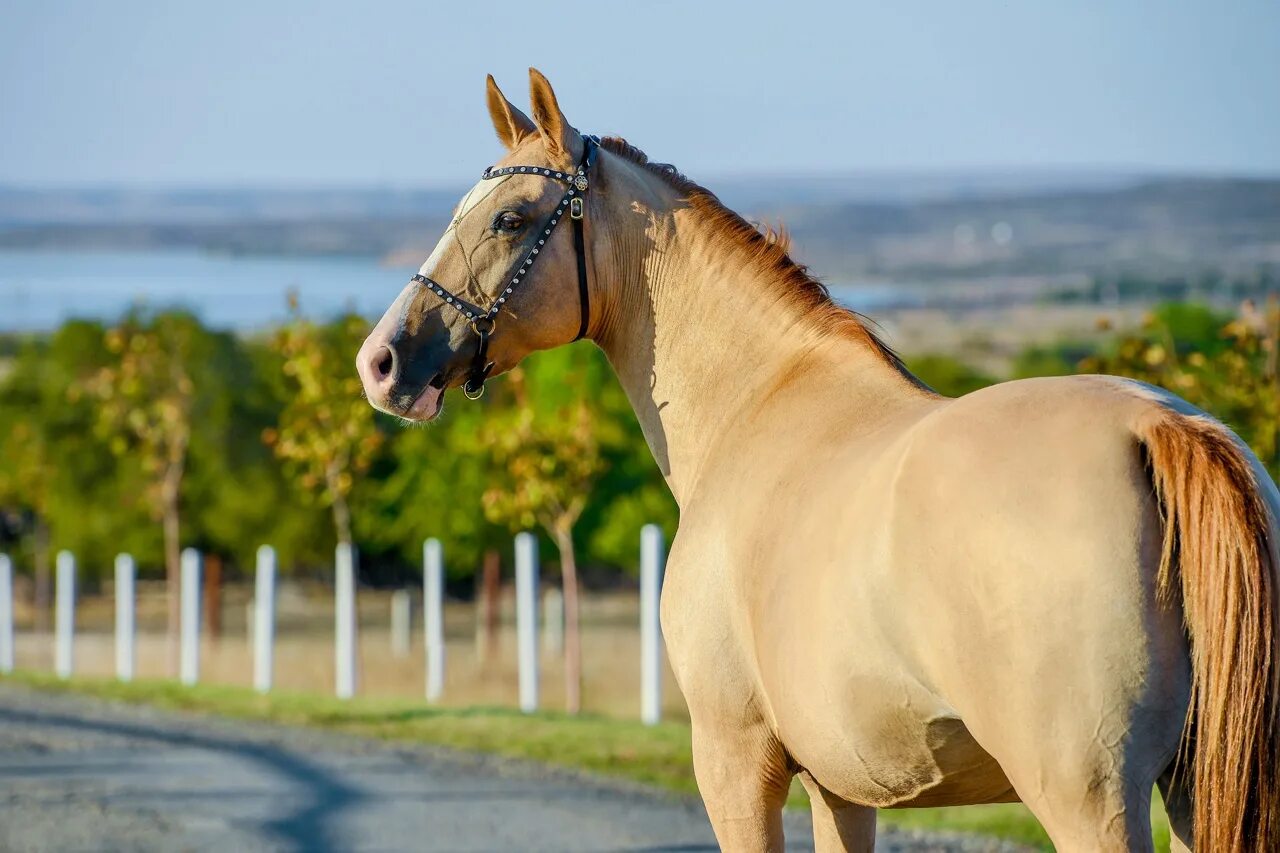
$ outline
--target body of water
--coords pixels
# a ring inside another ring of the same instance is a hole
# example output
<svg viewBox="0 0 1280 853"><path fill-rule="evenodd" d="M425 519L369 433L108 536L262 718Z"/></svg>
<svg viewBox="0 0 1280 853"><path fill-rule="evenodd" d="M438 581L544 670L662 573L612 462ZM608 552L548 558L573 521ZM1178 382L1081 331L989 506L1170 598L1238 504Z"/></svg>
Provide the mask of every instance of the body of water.
<svg viewBox="0 0 1280 853"><path fill-rule="evenodd" d="M219 256L195 252L69 252L19 251L0 253L0 330L52 329L73 316L112 320L136 303L154 309L181 307L194 311L208 323L224 328L253 329L274 325L287 317L287 293L296 289L305 314L328 317L350 308L369 315L381 315L416 270L383 267L369 257L288 256L276 257Z"/></svg>
<svg viewBox="0 0 1280 853"><path fill-rule="evenodd" d="M153 309L180 307L192 310L213 326L246 330L273 326L287 317L287 293L297 290L304 313L322 318L352 309L371 317L380 316L416 270L408 268L389 268L368 257L296 256L218 256L193 251L135 252L86 252L0 251L0 331L53 329L69 318L116 319L133 304ZM840 301L865 312L913 302L909 292L893 285L833 285L832 292Z"/></svg>

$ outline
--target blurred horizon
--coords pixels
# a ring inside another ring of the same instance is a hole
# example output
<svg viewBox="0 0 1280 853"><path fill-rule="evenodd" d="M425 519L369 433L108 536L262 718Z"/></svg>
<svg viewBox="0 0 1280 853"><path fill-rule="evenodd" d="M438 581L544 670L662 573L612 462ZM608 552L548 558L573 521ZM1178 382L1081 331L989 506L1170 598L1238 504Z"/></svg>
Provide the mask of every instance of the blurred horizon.
<svg viewBox="0 0 1280 853"><path fill-rule="evenodd" d="M1049 2L1026 6L929 2L906 7L825 2L795 4L767 19L724 0L693 6L657 2L635 15L579 3L551 4L520 14L490 7L428 8L402 0L367 4L357 16L335 3L220 4L216 9L130 0L108 6L59 0L8 8L0 43L0 115L21 116L0 139L0 186L23 188L203 189L460 188L500 152L484 109L484 76L491 71L517 106L527 105L527 65L547 73L570 120L587 131L625 135L659 161L670 161L703 183L770 177L1055 172L1125 172L1222 176L1280 177L1280 112L1269 108L1280 73L1280 6L1248 0L1227 12L1200 0L1182 0L1153 10L1098 2Z"/></svg>
<svg viewBox="0 0 1280 853"><path fill-rule="evenodd" d="M1157 167L1134 164L973 165L952 167L894 166L824 170L819 166L781 170L760 169L755 171L696 173L673 163L682 173L723 197L758 186L770 190L797 185L814 192L829 184L828 196L885 200L997 192L1022 192L1069 188L1107 188L1147 180L1213 180L1280 181L1280 164L1271 169L1174 167ZM473 175L461 174L456 177L418 183L393 181L276 183L267 180L235 182L204 181L178 182L83 181L72 183L0 180L0 193L34 193L53 195L74 192L145 196L190 193L264 193L310 195L330 193L440 193L454 196L464 194ZM667 159L646 150L652 159L665 163Z"/></svg>
<svg viewBox="0 0 1280 853"><path fill-rule="evenodd" d="M624 135L657 162L670 162L749 220L784 226L794 255L845 304L879 315L977 317L991 307L1033 309L1066 323L1070 303L1131 302L1187 293L1221 304L1269 289L1280 271L1280 111L1268 109L1280 71L1280 5L1245 0L1226 12L1201 0L1175 0L1154 10L1090 0L1011 5L985 0L963 6L928 0L905 6L806 0L767 17L725 0L693 5L657 1L638 11L573 2L540 5L533 15L493 7L430 8L404 0L376 0L354 11L338 3L291 0L259 6L236 0L211 8L138 0L110 5L55 0L6 9L0 39L0 115L20 117L0 137L0 330L51 329L68 317L116 318L131 305L189 308L221 328L260 329L284 321L285 294L296 289L307 312L379 314L427 255L461 194L502 153L485 108L484 80L491 72L517 107L527 105L528 65L549 75L568 119L587 132Z"/></svg>
<svg viewBox="0 0 1280 853"><path fill-rule="evenodd" d="M1226 170L1179 170L1116 166L1096 167L1063 165L1051 167L1006 167L938 168L825 171L761 172L749 174L726 174L708 179L680 168L686 176L707 187L732 207L748 207L763 200L767 203L848 201L907 202L976 196L1020 195L1058 191L1109 191L1151 182L1205 181L1280 182L1280 171L1269 173ZM13 207L38 199L53 199L80 196L108 203L147 198L196 199L227 199L253 195L280 200L379 196L388 199L425 198L451 206L471 185L469 177L449 182L419 185L383 183L290 185L265 183L153 184L100 183L27 185L0 181L0 223L14 220Z"/></svg>

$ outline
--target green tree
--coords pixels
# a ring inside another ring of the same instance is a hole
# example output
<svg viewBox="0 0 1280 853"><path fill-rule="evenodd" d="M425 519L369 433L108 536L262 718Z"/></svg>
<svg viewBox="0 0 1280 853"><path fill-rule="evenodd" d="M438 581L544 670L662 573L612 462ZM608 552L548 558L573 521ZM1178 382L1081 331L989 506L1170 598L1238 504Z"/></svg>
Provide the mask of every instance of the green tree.
<svg viewBox="0 0 1280 853"><path fill-rule="evenodd" d="M97 406L83 399L85 381L115 359L107 349L103 325L95 322L70 321L51 335L31 336L17 352L5 381L0 384L0 444L16 432L16 451L24 454L29 441L23 437L25 423L42 449L36 454L47 456L44 466L29 457L22 462L34 472L44 468L39 481L24 488L29 500L34 487L42 490L39 503L44 505L42 524L29 523L22 534L23 546L39 570L55 549L66 548L80 556L81 576L92 586L116 551L154 543L158 554L160 536L135 496L145 491L140 472L112 452L97 425Z"/></svg>
<svg viewBox="0 0 1280 853"><path fill-rule="evenodd" d="M592 408L602 465L592 496L575 530L578 543L586 543L585 551L595 561L617 567L634 576L638 571L638 530L649 522L661 524L670 538L674 533L679 512L643 435L629 401L602 351L587 342L539 353L525 361L530 403L551 411L588 399Z"/></svg>
<svg viewBox="0 0 1280 853"><path fill-rule="evenodd" d="M493 431L489 423L510 423L519 404L514 390L519 386L525 402L537 410L539 418L549 417L581 400L590 401L601 467L589 500L573 530L580 565L588 559L634 574L638 565L637 531L645 523L658 522L673 534L678 511L648 448L627 399L602 353L588 342L533 354L522 363L520 382L509 382L505 377L490 384L482 401L465 401L460 394L447 398L445 415L426 428L392 430L388 447L354 488L360 497L354 513L356 534L371 555L382 554L417 563L424 538L437 535L447 540L449 574L454 581L472 576L486 552L509 544L507 522L494 523L483 510L483 495L502 475L483 439ZM431 512L408 511L413 507L431 507Z"/></svg>
<svg viewBox="0 0 1280 853"><path fill-rule="evenodd" d="M329 512L319 502L297 499L294 485L270 446L262 441L263 434L276 428L287 392L281 357L272 348L269 334L244 338L218 334L213 356L203 363L198 385L205 404L192 437L189 474L184 487L188 508L187 538L208 549L220 551L242 565L249 564L258 546L267 542L276 548L282 572L297 565L299 561L315 563L329 560L332 550L329 537L316 534L330 527Z"/></svg>
<svg viewBox="0 0 1280 853"><path fill-rule="evenodd" d="M939 393L951 397L959 397L995 383L995 379L979 370L955 358L939 354L925 354L908 360L908 367L924 383Z"/></svg>
<svg viewBox="0 0 1280 853"><path fill-rule="evenodd" d="M1110 349L1080 361L1080 371L1123 375L1166 388L1229 424L1252 448L1275 478L1280 472L1280 377L1277 370L1277 354L1280 349L1280 307L1273 298L1262 311L1247 302L1238 317L1231 318L1213 314L1208 309L1164 306L1147 316L1142 330L1121 336ZM1205 317L1215 317L1214 324L1205 323Z"/></svg>
<svg viewBox="0 0 1280 853"><path fill-rule="evenodd" d="M1065 376L1077 372L1077 367L1080 360L1087 357L1095 351L1096 346L1087 343L1069 341L1055 344L1033 345L1022 350L1014 360L1011 371L1011 378L1023 378L1053 376Z"/></svg>
<svg viewBox="0 0 1280 853"><path fill-rule="evenodd" d="M350 497L357 477L369 469L385 439L364 396L352 360L367 332L367 321L351 313L329 324L317 324L300 315L295 297L291 297L292 320L277 331L271 344L281 359L286 394L277 427L264 433L264 439L286 463L286 470L304 495L314 495L330 510L338 542L348 544L353 542Z"/></svg>
<svg viewBox="0 0 1280 853"><path fill-rule="evenodd" d="M514 423L519 388L538 425L590 400L591 439L600 467L572 531L576 570L588 563L635 572L638 527L653 520L673 531L677 513L624 395L603 355L588 343L537 354L526 361L520 382L497 381L479 404L453 397L446 417L424 429L399 429L367 408L349 362L367 327L355 318L247 336L211 330L186 313L134 314L109 329L98 322L72 321L52 333L5 339L0 384L0 480L0 508L17 526L19 567L46 564L59 547L76 552L83 578L91 585L110 573L111 559L119 550L134 554L143 573L167 566L179 546L193 545L243 567L263 541L276 545L284 570L327 563L342 510L327 498L332 493L347 505L351 536L365 548L365 570L392 580L419 562L423 537L439 536L447 542L451 580L469 577L484 555L509 543L507 521L497 525L485 512L484 493L504 476L483 440L491 424ZM341 454L344 431L327 425L348 416L371 436L333 489L328 488L333 468L318 462ZM178 524L164 524L166 495ZM174 466L180 468L180 486L172 488Z"/></svg>
<svg viewBox="0 0 1280 853"><path fill-rule="evenodd" d="M47 628L51 591L49 518L53 498L56 455L49 430L41 417L45 412L38 405L38 395L23 394L18 388L6 387L1 394L5 411L0 417L4 427L0 434L0 505L24 510L31 521L31 546L34 569L34 600L37 631L43 631Z"/></svg>
<svg viewBox="0 0 1280 853"><path fill-rule="evenodd" d="M579 583L573 530L583 513L603 465L599 445L597 417L591 406L581 399L559 408L540 410L530 405L523 368L512 370L508 380L518 405L499 417L491 416L484 426L483 439L494 460L496 483L483 494L485 514L493 521L506 524L515 531L541 525L554 540L560 556L565 608L565 656L566 710L576 714L581 708L581 645L579 625Z"/></svg>
<svg viewBox="0 0 1280 853"><path fill-rule="evenodd" d="M113 359L83 382L82 392L93 401L97 428L117 456L134 462L146 480L143 498L161 524L168 600L168 624L172 663L176 665L176 639L180 615L179 595L183 481L185 476L197 402L196 384L192 377L192 367L205 353L200 345L203 330L195 316L182 312L163 313L150 317L134 311L106 333L105 344ZM80 393L73 388L73 399Z"/></svg>
<svg viewBox="0 0 1280 853"><path fill-rule="evenodd" d="M491 458L479 439L488 416L501 414L509 404L504 383L493 383L482 402L463 402L460 394L441 419L426 428L392 430L387 447L354 489L360 496L355 512L356 532L363 546L415 565L421 558L423 540L438 536L447 542L446 564L451 579L471 577L486 551L501 547L507 540L507 527L493 524L483 512L482 497L491 480ZM414 510L430 506L430 512Z"/></svg>

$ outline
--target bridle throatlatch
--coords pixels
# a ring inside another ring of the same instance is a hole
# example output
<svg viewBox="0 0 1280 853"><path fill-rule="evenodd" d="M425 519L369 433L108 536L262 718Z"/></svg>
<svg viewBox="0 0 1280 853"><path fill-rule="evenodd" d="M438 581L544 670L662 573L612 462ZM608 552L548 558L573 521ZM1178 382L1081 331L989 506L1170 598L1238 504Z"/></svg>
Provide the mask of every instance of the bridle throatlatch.
<svg viewBox="0 0 1280 853"><path fill-rule="evenodd" d="M583 136L583 156L574 173L561 172L547 167L527 166L487 167L481 177L486 180L515 175L531 175L560 181L568 185L568 189L557 205L555 211L536 233L536 240L523 260L511 275L505 288L486 310L456 295L420 272L411 279L424 285L466 318L479 339L469 375L463 387L464 394L470 399L478 399L484 392L484 383L495 365L487 357L489 342L496 327L496 318L503 306L522 282L526 280L533 265L557 225L567 212L573 226L580 306L580 325L575 341L587 334L590 312L584 227L584 197L589 188L588 173L597 156L599 143L595 136Z"/></svg>

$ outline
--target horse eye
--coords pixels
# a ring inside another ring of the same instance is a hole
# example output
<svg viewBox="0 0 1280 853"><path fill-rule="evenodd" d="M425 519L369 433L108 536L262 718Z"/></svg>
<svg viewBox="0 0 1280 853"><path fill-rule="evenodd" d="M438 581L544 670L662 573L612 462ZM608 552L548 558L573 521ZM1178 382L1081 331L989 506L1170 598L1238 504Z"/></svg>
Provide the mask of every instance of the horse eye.
<svg viewBox="0 0 1280 853"><path fill-rule="evenodd" d="M495 221L495 228L509 233L518 231L524 226L524 218L517 213L509 211L499 214Z"/></svg>

